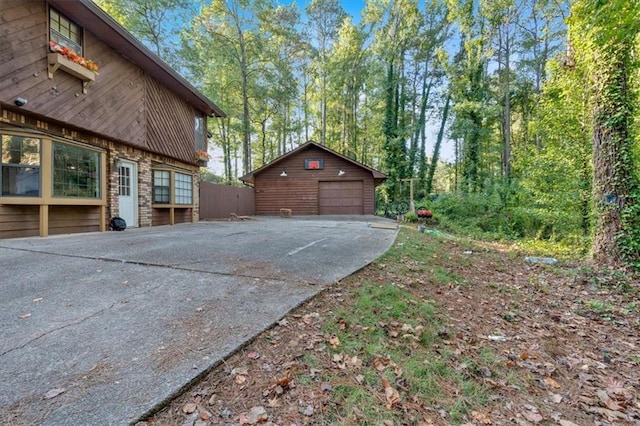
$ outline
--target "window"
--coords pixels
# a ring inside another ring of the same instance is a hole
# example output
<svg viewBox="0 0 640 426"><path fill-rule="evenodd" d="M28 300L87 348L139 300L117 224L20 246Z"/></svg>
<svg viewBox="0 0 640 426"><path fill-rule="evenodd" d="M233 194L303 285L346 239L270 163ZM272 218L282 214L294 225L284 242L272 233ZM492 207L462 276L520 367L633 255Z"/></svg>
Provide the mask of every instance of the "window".
<svg viewBox="0 0 640 426"><path fill-rule="evenodd" d="M153 204L168 204L193 205L193 179L192 175L168 170L153 170Z"/></svg>
<svg viewBox="0 0 640 426"><path fill-rule="evenodd" d="M207 151L206 135L205 128L205 122L204 117L198 115L195 119L195 151Z"/></svg>
<svg viewBox="0 0 640 426"><path fill-rule="evenodd" d="M64 197L100 198L100 155L98 152L66 144L53 142L53 196Z"/></svg>
<svg viewBox="0 0 640 426"><path fill-rule="evenodd" d="M153 202L160 204L169 204L171 200L170 199L170 172L162 170L153 170Z"/></svg>
<svg viewBox="0 0 640 426"><path fill-rule="evenodd" d="M131 167L119 166L119 195L124 196L131 196Z"/></svg>
<svg viewBox="0 0 640 426"><path fill-rule="evenodd" d="M1 179L3 196L40 196L40 151L41 141L38 139L20 136L10 135L2 135L2 144L1 148L2 160L2 174Z"/></svg>
<svg viewBox="0 0 640 426"><path fill-rule="evenodd" d="M175 173L175 186L176 190L175 201L176 204L192 204L192 176L180 173Z"/></svg>
<svg viewBox="0 0 640 426"><path fill-rule="evenodd" d="M54 9L50 7L49 16L50 40L54 41L60 45L69 48L79 55L83 56L82 41L82 28L77 25L61 14Z"/></svg>

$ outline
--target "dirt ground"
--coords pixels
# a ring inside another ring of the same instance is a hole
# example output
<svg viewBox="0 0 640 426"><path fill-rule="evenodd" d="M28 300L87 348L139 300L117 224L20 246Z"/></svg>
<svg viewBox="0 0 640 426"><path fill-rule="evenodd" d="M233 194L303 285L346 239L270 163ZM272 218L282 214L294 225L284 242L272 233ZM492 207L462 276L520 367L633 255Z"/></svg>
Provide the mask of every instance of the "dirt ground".
<svg viewBox="0 0 640 426"><path fill-rule="evenodd" d="M324 369L337 369L336 362L326 350L324 359L318 347L328 342L322 328L325 321L336 321L333 312L340 306L348 307L353 301L353 291L365 281L401 286L420 299L432 300L442 325L433 349L451 351L454 355L450 362L456 370L469 369L469 359L477 366L468 374L492 395L488 400L467 410L462 421L452 421L441 407L422 404L403 394L404 404L387 408L399 411L402 420L394 424L439 425L456 423L479 425L487 424L640 425L640 307L638 283L615 271L599 271L562 261L556 265L524 262L524 255L507 245L464 241L452 238L440 242L442 248L426 262L407 259L382 259L330 288L295 311L234 355L148 421L147 425L219 425L265 424L288 425L327 424L325 414L332 407L334 383L301 380L303 368L306 377L322 376ZM443 381L443 405L461 397ZM312 350L318 361L310 370L304 356ZM443 271L454 280L438 280L433 278ZM426 242L435 237L424 234ZM351 419L344 423L359 424ZM380 389L383 402L385 389Z"/></svg>

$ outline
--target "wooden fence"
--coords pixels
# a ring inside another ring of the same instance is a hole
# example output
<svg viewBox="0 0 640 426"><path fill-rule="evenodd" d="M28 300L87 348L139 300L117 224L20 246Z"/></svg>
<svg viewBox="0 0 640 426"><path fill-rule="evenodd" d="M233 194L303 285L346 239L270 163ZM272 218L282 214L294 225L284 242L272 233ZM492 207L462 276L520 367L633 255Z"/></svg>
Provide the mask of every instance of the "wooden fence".
<svg viewBox="0 0 640 426"><path fill-rule="evenodd" d="M255 200L254 189L250 187L237 187L226 185L222 185L205 182L200 182L200 220L213 219L230 218L231 213L241 216L248 216L255 215Z"/></svg>

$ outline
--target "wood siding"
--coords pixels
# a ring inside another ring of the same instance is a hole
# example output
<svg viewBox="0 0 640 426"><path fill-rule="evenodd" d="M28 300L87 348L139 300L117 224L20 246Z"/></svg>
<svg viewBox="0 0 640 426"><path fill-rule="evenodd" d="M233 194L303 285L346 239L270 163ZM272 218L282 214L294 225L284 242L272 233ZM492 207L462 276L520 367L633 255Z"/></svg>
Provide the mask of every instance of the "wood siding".
<svg viewBox="0 0 640 426"><path fill-rule="evenodd" d="M362 205L362 214L374 214L375 193L374 180L371 172L353 163L312 145L309 148L289 156L271 167L267 167L255 176L256 215L278 215L282 208L291 209L294 215L320 215L319 200L319 186L321 182L361 181L363 186ZM324 159L324 166L323 170L304 170L304 159ZM279 176L284 169L288 173L286 177ZM343 176L337 176L340 169L345 172Z"/></svg>
<svg viewBox="0 0 640 426"><path fill-rule="evenodd" d="M153 211L152 221L152 225L154 226L171 225L170 216L170 209L166 208L154 208ZM174 208L174 216L175 224L182 223L187 223L191 222L192 214L191 208Z"/></svg>
<svg viewBox="0 0 640 426"><path fill-rule="evenodd" d="M39 206L26 206L0 205L0 238L7 238L30 237L39 235Z"/></svg>
<svg viewBox="0 0 640 426"><path fill-rule="evenodd" d="M149 77L146 81L146 111L148 130L147 136L149 149L155 152L161 152L173 157L189 162L194 162L195 144L195 110L183 101L174 93Z"/></svg>
<svg viewBox="0 0 640 426"><path fill-rule="evenodd" d="M48 51L47 6L45 1L1 0L0 6L0 102L12 107L16 98L21 97L27 99L28 103L19 109L26 114L30 113L70 126L96 133L132 146L194 164L194 128L195 110L176 94L147 75L138 67L123 57L93 35L90 28L84 28L84 49L83 56L96 62L100 68L93 85L83 95L81 80L59 69L55 73L52 80L48 78Z"/></svg>
<svg viewBox="0 0 640 426"><path fill-rule="evenodd" d="M100 212L98 207L86 206L49 206L49 234L52 235L77 233L88 232L99 232Z"/></svg>
<svg viewBox="0 0 640 426"><path fill-rule="evenodd" d="M48 233L52 235L99 231L100 225L100 209L96 206L49 206L49 222ZM0 238L10 238L31 237L39 235L40 206L28 205L0 205Z"/></svg>

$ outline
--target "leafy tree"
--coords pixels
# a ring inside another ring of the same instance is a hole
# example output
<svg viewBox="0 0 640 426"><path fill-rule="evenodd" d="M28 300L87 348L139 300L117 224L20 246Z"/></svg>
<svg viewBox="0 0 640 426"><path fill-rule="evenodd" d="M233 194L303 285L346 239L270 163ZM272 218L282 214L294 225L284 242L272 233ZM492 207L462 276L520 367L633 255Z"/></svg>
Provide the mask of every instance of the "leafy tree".
<svg viewBox="0 0 640 426"><path fill-rule="evenodd" d="M326 146L327 95L326 93L327 79L327 72L326 68L328 51L333 41L336 37L340 26L346 15L338 0L312 0L306 8L306 12L309 18L309 24L316 38L320 64L320 94L321 98L320 102L321 114L321 144Z"/></svg>
<svg viewBox="0 0 640 426"><path fill-rule="evenodd" d="M97 4L117 21L131 32L157 55L179 70L180 64L175 54L177 48L178 36L184 25L198 12L196 3L190 0L94 0Z"/></svg>
<svg viewBox="0 0 640 426"><path fill-rule="evenodd" d="M593 116L592 138L593 146L593 198L596 208L596 225L592 254L596 262L607 264L618 264L622 259L640 266L640 219L638 201L639 191L634 159L632 155L634 143L633 125L637 100L636 94L631 87L631 79L639 70L634 58L634 50L638 43L640 2L621 0L602 1L598 0L577 0L572 4L570 24L570 40L577 66L585 68L592 81L590 96Z"/></svg>

